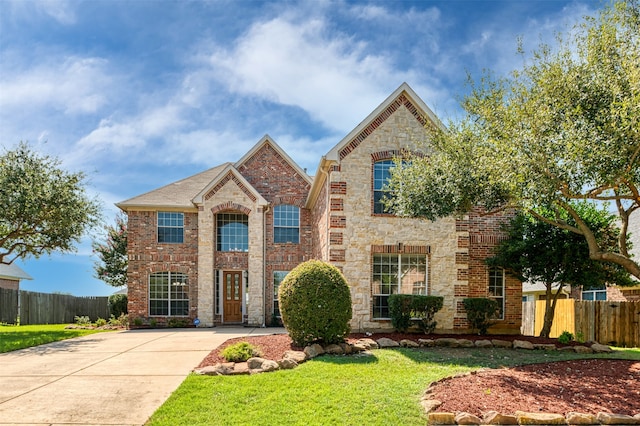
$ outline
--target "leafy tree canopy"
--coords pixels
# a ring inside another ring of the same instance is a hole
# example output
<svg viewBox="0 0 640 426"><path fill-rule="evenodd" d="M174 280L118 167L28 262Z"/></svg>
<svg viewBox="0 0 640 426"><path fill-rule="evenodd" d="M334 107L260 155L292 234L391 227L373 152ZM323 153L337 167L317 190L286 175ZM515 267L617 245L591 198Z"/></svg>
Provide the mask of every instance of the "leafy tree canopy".
<svg viewBox="0 0 640 426"><path fill-rule="evenodd" d="M522 68L506 78L496 78L487 72L479 83L471 82L471 92L462 103L467 116L459 122L449 123L449 129L431 128L430 156L412 159L409 165L392 169L387 207L397 214L431 219L469 212L477 204L488 210L510 207L526 210L541 220L583 236L587 240L590 258L620 265L640 279L640 265L631 259L626 237L630 214L640 206L640 8L635 1L615 3L605 8L595 17L586 17L569 37L558 36L558 49L542 45ZM614 203L621 223L615 252L601 244L587 221L571 202L581 200ZM546 209L551 215L539 215L540 208Z"/></svg>
<svg viewBox="0 0 640 426"><path fill-rule="evenodd" d="M109 225L105 226L106 238L104 242L94 240L92 246L99 259L94 264L94 270L97 278L112 286L117 287L125 286L127 283L127 270L128 266L127 245L127 224L126 219L122 216L117 216L115 225L111 226Z"/></svg>
<svg viewBox="0 0 640 426"><path fill-rule="evenodd" d="M55 251L70 252L75 250L74 244L80 241L83 234L99 223L100 213L100 205L98 201L89 197L85 189L85 176L82 172L70 173L60 168L60 160L36 153L25 143L20 143L15 150L6 150L0 158L0 263L10 264L17 259L32 256L37 258L43 254L49 254Z"/></svg>

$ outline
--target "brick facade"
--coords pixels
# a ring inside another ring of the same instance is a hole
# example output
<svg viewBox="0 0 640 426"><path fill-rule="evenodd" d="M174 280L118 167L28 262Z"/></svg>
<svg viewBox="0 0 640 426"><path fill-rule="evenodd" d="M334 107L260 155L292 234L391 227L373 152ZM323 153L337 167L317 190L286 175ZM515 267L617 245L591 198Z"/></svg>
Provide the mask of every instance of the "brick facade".
<svg viewBox="0 0 640 426"><path fill-rule="evenodd" d="M444 297L444 307L436 316L439 331L462 331L468 326L461 299L470 296L486 296L488 289L487 267L482 262L499 240L499 225L505 217L472 215L464 219L445 218L434 222L373 213L373 166L376 161L389 159L407 152L425 152L426 123L435 123L436 119L408 86L403 85L321 160L320 166L313 181L270 138L265 137L237 163L222 165L181 181L174 187L170 185L118 204L129 216L129 310L132 317L148 317L149 275L157 270L187 273L191 285L189 319L198 318L204 327L225 322L222 297L221 271L234 271L242 274L242 322L251 325L269 325L272 321L274 302L274 271L289 271L302 262L313 258L331 262L342 271L350 285L353 304L352 330L390 329L390 321L373 319L372 266L376 253L424 255L426 260L426 285L428 293ZM223 213L240 213L246 215L248 223L248 252L217 252L216 216ZM185 214L185 239L183 244L157 244L157 213L166 203ZM274 244L274 208L279 205L291 205L299 208L299 243ZM500 327L505 331L518 330L520 325L521 288L519 282L508 276L506 280L505 318Z"/></svg>
<svg viewBox="0 0 640 426"><path fill-rule="evenodd" d="M198 217L197 213L191 212L184 213L184 243L158 243L157 224L157 211L128 211L128 218L128 304L130 318L149 318L149 278L152 273L159 272L175 272L184 273L188 276L190 301L189 310L189 320L195 319L198 311L197 301L198 297ZM161 324L166 318L157 318Z"/></svg>

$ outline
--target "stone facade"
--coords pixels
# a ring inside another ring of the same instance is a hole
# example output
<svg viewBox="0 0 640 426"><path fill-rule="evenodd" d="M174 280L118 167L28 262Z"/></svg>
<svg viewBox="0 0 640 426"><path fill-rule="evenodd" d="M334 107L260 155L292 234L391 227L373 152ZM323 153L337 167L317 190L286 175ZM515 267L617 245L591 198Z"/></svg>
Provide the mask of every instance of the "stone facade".
<svg viewBox="0 0 640 426"><path fill-rule="evenodd" d="M391 327L388 319L373 319L374 297L372 279L374 255L411 255L426 259L426 274L424 282L427 294L444 296L444 307L436 316L439 331L462 331L468 327L461 300L467 296L488 296L488 274L484 259L499 240L499 226L508 216L481 216L475 213L465 218L446 218L433 222L374 213L373 169L376 162L401 156L406 152L428 154L426 124L440 125L436 118L405 83L356 128L323 157L314 180L301 170L268 135L235 164L225 164L118 204L129 216L129 307L131 316L148 317L149 273L168 270L186 273L191 284L189 320L198 318L203 326L227 323L223 307L221 271L234 271L242 274L242 323L254 325L270 325L274 311L274 271L289 271L302 262L314 258L333 263L343 272L351 287L353 306L352 330L387 329ZM249 245L246 252L222 252L217 250L216 216L223 213L239 213L247 216ZM299 243L274 243L274 209L279 205L296 206L299 210ZM157 244L157 212L166 210L185 213L184 244ZM507 276L505 283L505 317L500 326L506 332L519 330L521 293L519 282Z"/></svg>

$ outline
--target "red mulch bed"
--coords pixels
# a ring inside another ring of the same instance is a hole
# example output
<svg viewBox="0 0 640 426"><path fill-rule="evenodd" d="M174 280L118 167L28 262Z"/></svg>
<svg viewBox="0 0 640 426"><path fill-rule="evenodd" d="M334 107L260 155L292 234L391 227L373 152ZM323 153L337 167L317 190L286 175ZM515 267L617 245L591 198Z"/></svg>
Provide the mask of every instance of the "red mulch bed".
<svg viewBox="0 0 640 426"><path fill-rule="evenodd" d="M624 360L601 360L593 359L556 362L493 370L485 370L461 377L445 379L430 386L431 398L444 402L437 410L447 412L467 412L480 416L486 411L493 410L506 414L512 414L516 411L561 413L565 414L572 411L595 414L600 411L631 415L640 414L640 362ZM287 334L275 334L231 339L210 353L198 367L202 367L226 361L219 355L225 347L239 341L247 341L261 349L263 358L280 360L287 350L303 350L295 346ZM556 339L542 339L537 337L505 335L475 336L463 335L423 335L392 333L377 333L370 338L388 337L398 341L405 338L411 339L452 337L473 340L481 339L524 340L542 344L552 343L561 346ZM351 342L366 336L362 334L351 334L347 340Z"/></svg>

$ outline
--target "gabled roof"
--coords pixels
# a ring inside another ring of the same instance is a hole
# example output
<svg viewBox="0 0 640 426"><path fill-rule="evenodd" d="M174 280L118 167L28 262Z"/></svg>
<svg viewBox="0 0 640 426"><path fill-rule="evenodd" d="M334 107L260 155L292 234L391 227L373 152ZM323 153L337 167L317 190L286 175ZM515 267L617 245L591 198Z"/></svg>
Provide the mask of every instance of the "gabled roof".
<svg viewBox="0 0 640 426"><path fill-rule="evenodd" d="M31 280L34 279L28 274L16 265L14 264L8 264L0 263L0 279L19 280L24 280L22 279Z"/></svg>
<svg viewBox="0 0 640 426"><path fill-rule="evenodd" d="M129 199L116 204L120 208L124 211L135 208L165 208L170 209L196 208L193 204L192 199L202 191L210 182L218 177L224 169L232 164L230 163L225 163L197 174Z"/></svg>
<svg viewBox="0 0 640 426"><path fill-rule="evenodd" d="M424 125L429 121L435 125L444 128L444 126L441 122L431 110L413 90L406 82L401 85L357 126L325 155L326 159L330 161L339 161L345 156L361 142L394 112L399 106L404 105L412 112L416 119Z"/></svg>
<svg viewBox="0 0 640 426"><path fill-rule="evenodd" d="M192 202L194 204L202 204L210 192L214 192L221 188L230 180L232 181L242 189L245 194L260 205L268 205L268 203L262 196L237 170L232 164L227 164L224 169L221 170L215 178L211 181L193 197Z"/></svg>
<svg viewBox="0 0 640 426"><path fill-rule="evenodd" d="M436 126L444 128L443 124L411 87L405 81L357 126L326 154L321 158L306 204L309 209L315 202L329 170L332 165L339 162L362 142L381 124L397 110L402 105L408 108L416 119L424 126L429 122Z"/></svg>
<svg viewBox="0 0 640 426"><path fill-rule="evenodd" d="M266 134L236 163L234 165L236 169L240 169L241 165L242 165L251 158L266 145L270 146L301 176L310 184L313 182L312 178L301 168L297 164L268 134Z"/></svg>

